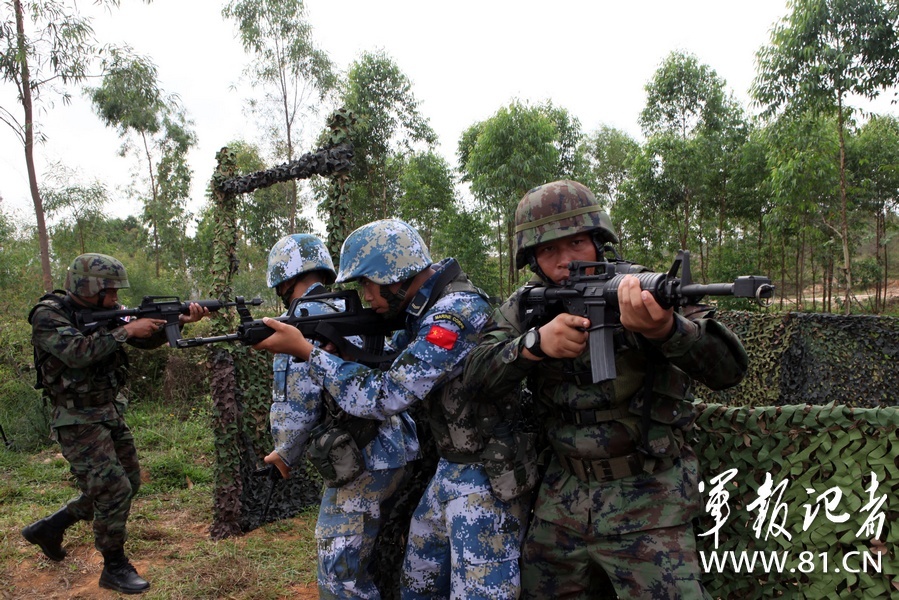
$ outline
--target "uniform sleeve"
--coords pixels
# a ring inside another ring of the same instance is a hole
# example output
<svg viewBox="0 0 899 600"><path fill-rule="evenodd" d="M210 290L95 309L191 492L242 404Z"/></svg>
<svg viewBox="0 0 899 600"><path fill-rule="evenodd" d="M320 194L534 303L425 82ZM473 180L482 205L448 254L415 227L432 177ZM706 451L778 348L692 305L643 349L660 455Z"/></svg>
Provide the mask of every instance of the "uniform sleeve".
<svg viewBox="0 0 899 600"><path fill-rule="evenodd" d="M32 341L35 346L56 357L69 368L84 368L113 354L118 348L119 344L108 331L102 330L85 336L71 322L52 310L40 308L35 313L32 322Z"/></svg>
<svg viewBox="0 0 899 600"><path fill-rule="evenodd" d="M464 369L464 385L487 397L504 395L517 388L520 382L539 361L529 360L520 353L522 333L516 315L518 294L515 294L493 313L491 321L486 327L476 348L467 356Z"/></svg>
<svg viewBox="0 0 899 600"><path fill-rule="evenodd" d="M309 363L294 361L293 357L285 354L276 354L273 360L273 375L272 404L270 408L270 421L275 451L290 468L300 464L312 430L321 420L323 413L322 387L311 378L309 372L310 367ZM297 304L295 316L311 315L316 316L335 312L335 308L326 302L308 301ZM319 346L319 342L314 342L315 347Z"/></svg>
<svg viewBox="0 0 899 600"><path fill-rule="evenodd" d="M414 329L407 344L388 370L384 371L347 361L314 348L310 359L310 372L349 414L369 419L384 420L407 409L444 383L477 343L478 333L487 320L488 311L485 302L483 308L474 311L467 307L456 306L451 297L445 297L436 303Z"/></svg>
<svg viewBox="0 0 899 600"><path fill-rule="evenodd" d="M670 362L698 381L713 390L721 390L737 385L744 377L748 368L748 356L739 338L725 326L716 320L707 318L692 320L675 313L675 331L671 337L663 342L651 342Z"/></svg>
<svg viewBox="0 0 899 600"><path fill-rule="evenodd" d="M273 400L270 410L270 421L275 450L288 466L293 467L299 464L306 448L311 431L322 418L321 388L311 380L308 374L309 365L305 363L295 363L290 355L278 354L273 360Z"/></svg>

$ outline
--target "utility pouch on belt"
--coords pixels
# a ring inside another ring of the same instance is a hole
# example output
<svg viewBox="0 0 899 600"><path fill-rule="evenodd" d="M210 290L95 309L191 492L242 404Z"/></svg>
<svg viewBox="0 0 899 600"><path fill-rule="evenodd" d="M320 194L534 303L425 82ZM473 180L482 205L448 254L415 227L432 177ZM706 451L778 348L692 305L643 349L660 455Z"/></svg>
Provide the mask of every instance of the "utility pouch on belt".
<svg viewBox="0 0 899 600"><path fill-rule="evenodd" d="M502 422L494 427L492 437L481 455L481 461L489 478L494 495L501 500L509 501L530 491L536 486L538 478L536 443L536 433L513 432L508 423Z"/></svg>
<svg viewBox="0 0 899 600"><path fill-rule="evenodd" d="M686 375L679 371L667 369L653 377L652 394L637 393L629 404L629 412L642 418L640 426L643 434L642 450L651 456L658 458L677 458L684 443L683 432L692 426L696 418L693 404L686 397L689 393L689 381Z"/></svg>
<svg viewBox="0 0 899 600"><path fill-rule="evenodd" d="M360 450L353 436L334 421L317 426L311 431L307 457L320 474L328 487L340 487L356 479L365 469L364 461Z"/></svg>

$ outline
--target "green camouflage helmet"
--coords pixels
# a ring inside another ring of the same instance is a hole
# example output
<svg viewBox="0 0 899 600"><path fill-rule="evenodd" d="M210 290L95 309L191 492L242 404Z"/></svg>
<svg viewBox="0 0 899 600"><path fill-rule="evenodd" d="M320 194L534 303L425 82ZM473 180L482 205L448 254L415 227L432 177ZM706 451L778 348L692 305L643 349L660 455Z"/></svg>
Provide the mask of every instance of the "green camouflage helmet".
<svg viewBox="0 0 899 600"><path fill-rule="evenodd" d="M99 294L101 290L113 288L118 289L130 287L124 265L119 260L107 255L96 253L87 253L76 257L68 270L64 287L68 292L81 297L87 297Z"/></svg>
<svg viewBox="0 0 899 600"><path fill-rule="evenodd" d="M598 231L603 242L617 243L618 239L609 216L602 209L592 192L586 187L578 182L567 180L561 180L539 186L528 191L519 203L515 215L516 267L520 269L528 264L527 251L534 248L540 244L580 233Z"/></svg>

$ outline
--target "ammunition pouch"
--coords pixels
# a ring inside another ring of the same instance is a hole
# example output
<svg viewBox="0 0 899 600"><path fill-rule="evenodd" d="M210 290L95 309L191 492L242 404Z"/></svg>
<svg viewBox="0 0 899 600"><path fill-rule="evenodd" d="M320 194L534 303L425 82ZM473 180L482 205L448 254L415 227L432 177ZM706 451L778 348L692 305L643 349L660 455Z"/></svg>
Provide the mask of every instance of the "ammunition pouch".
<svg viewBox="0 0 899 600"><path fill-rule="evenodd" d="M348 418L340 419L330 419L311 430L307 453L309 460L319 473L327 487L341 487L351 482L364 472L366 468L361 450L375 438L381 422L349 416L343 413Z"/></svg>
<svg viewBox="0 0 899 600"><path fill-rule="evenodd" d="M502 501L509 501L519 497L535 488L538 482L537 454L536 449L536 434L517 431L511 433L507 430L505 435L492 437L481 454L481 462L489 478L493 494Z"/></svg>
<svg viewBox="0 0 899 600"><path fill-rule="evenodd" d="M640 427L642 434L641 451L652 457L659 459L673 459L679 456L685 441L684 431L690 430L697 416L690 398L690 381L688 376L678 369L669 366L656 373L652 380L652 393L647 395L644 391L634 396L628 407L630 413L641 417Z"/></svg>

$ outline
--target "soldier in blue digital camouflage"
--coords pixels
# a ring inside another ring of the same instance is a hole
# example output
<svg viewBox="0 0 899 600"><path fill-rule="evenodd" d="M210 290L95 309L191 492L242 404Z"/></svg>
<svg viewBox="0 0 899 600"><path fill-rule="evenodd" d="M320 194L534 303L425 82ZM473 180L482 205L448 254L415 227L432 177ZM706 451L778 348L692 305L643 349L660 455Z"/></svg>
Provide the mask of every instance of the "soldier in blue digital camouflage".
<svg viewBox="0 0 899 600"><path fill-rule="evenodd" d="M402 482L407 463L417 458L418 448L415 424L404 411L378 420L360 418L346 414L309 374L310 363L294 361L292 356L281 353L274 356L273 400L269 417L276 448L264 460L278 468L284 478L289 477L291 468L299 465L308 446L326 482L315 533L318 549L318 577L319 597L323 599L377 599L381 596L370 571L375 543L392 497ZM334 282L336 275L331 258L321 240L309 234L293 234L278 240L269 253L267 281L289 308L294 300L303 299L294 306L294 316L311 316L344 310L343 300L326 299L316 300L314 296L328 291L325 286Z"/></svg>
<svg viewBox="0 0 899 600"><path fill-rule="evenodd" d="M740 383L747 369L747 356L738 338L722 325L701 312L688 316L661 307L631 274L617 289L621 326L615 336L616 379L593 384L587 347L589 322L585 317L563 313L536 327L525 320L519 303L528 286L518 290L494 313L497 328L486 333L466 362L465 383L485 394L501 394L525 381L542 409L551 454L522 551L522 598L586 598L692 599L709 597L701 585L692 519L699 515L698 462L684 435L695 418L690 384L695 379L716 390ZM557 181L532 189L521 199L515 215L516 267L529 266L535 274L530 286L552 286L569 277L569 262L604 260L605 244L619 242L608 217L587 187L572 181Z"/></svg>
<svg viewBox="0 0 899 600"><path fill-rule="evenodd" d="M394 336L393 345L402 352L386 371L343 360L314 346L295 328L273 320L265 320L277 332L256 347L286 353L308 361L310 376L332 395L345 411L364 418L386 420L421 401L440 455L437 470L412 517L401 579L401 598L408 599L466 598L495 600L517 598L519 591L519 546L526 526L527 484L509 485L500 490L494 489L486 466L494 430L505 415L495 397L472 397L461 387L461 363L477 342L479 333L489 318L490 306L452 258L434 264L423 240L413 227L399 220L388 219L366 224L352 233L342 245L338 282L358 281L371 308L387 317L405 314L407 327Z"/></svg>
<svg viewBox="0 0 899 600"><path fill-rule="evenodd" d="M55 513L24 528L22 533L26 540L37 545L49 559L60 562L67 555L62 545L65 530L79 520L93 521L95 545L104 557L104 567L99 582L101 587L128 594L145 592L151 584L139 576L125 555L126 523L133 498L140 486L140 468L132 434L124 420L126 401L120 391L127 375L127 357L124 344L144 349L157 347L165 343L164 320L144 318L123 322L94 324L88 327L76 325L75 312L86 309L109 310L118 308L118 290L130 287L124 266L117 259L102 254L90 253L78 256L68 269L64 295L46 294L29 314L39 384L52 406L51 427L81 494ZM207 309L191 303L189 315L179 315L181 324L197 321L209 313Z"/></svg>

